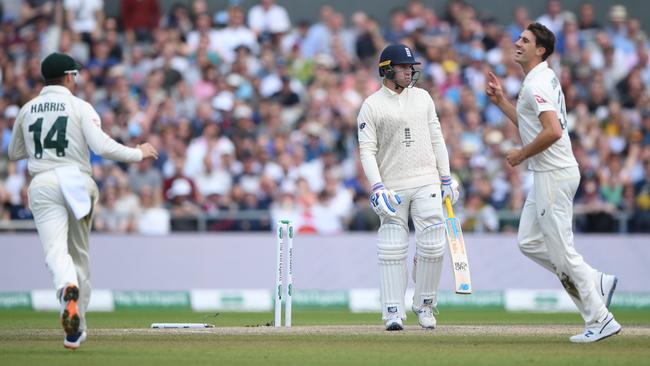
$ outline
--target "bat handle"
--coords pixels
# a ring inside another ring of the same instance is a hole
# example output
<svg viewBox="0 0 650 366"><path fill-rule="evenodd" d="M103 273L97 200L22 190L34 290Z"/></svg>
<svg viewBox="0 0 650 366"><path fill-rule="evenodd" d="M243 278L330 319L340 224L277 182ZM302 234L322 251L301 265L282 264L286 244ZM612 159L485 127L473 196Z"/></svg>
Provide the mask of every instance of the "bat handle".
<svg viewBox="0 0 650 366"><path fill-rule="evenodd" d="M451 201L449 197L445 197L445 204L447 211L448 217L451 218L455 218L455 217L452 206Z"/></svg>

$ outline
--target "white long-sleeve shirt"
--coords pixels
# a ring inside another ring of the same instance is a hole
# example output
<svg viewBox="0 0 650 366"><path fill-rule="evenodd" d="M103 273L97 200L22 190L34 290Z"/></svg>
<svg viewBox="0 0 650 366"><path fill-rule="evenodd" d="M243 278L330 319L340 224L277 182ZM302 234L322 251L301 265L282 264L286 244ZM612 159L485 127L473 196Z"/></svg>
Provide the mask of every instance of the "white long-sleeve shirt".
<svg viewBox="0 0 650 366"><path fill-rule="evenodd" d="M381 182L389 189L398 190L413 188L431 184L440 184L440 176L450 176L450 171L448 154L433 100L427 91L416 87L404 89L401 93L396 93L382 85L381 89L369 96L363 103L358 118L359 143L362 166L370 184Z"/></svg>
<svg viewBox="0 0 650 366"><path fill-rule="evenodd" d="M96 153L109 159L127 162L136 162L141 161L143 157L140 149L127 147L118 143L102 131L100 117L90 104L74 96L66 87L55 85L44 87L40 94L22 107L15 122L9 147L9 156L10 160L28 159L28 172L33 176L41 172L53 169L60 166L75 165L84 173L92 174L88 146Z"/></svg>

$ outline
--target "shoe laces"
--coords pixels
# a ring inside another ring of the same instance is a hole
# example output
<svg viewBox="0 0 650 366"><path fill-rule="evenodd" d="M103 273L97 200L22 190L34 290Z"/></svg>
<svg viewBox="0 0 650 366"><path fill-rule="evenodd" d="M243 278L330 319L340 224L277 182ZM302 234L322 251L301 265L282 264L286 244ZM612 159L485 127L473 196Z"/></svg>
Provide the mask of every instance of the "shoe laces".
<svg viewBox="0 0 650 366"><path fill-rule="evenodd" d="M424 306L418 310L418 314L422 314L428 316L432 316L440 314L436 306Z"/></svg>

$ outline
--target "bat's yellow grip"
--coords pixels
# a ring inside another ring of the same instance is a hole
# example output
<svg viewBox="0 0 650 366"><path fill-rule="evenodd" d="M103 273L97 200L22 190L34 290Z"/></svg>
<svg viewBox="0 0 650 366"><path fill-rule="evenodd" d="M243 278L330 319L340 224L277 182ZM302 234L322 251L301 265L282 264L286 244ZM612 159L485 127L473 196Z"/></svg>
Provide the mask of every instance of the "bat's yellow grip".
<svg viewBox="0 0 650 366"><path fill-rule="evenodd" d="M445 200L445 204L447 211L448 217L451 218L455 218L455 216L452 207L451 201L449 197L446 197Z"/></svg>

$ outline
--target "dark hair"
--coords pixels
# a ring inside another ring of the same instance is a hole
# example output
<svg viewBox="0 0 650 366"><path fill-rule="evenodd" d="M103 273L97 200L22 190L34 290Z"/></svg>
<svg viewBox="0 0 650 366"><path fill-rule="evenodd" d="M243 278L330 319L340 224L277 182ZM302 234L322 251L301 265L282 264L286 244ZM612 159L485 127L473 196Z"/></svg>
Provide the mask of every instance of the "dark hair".
<svg viewBox="0 0 650 366"><path fill-rule="evenodd" d="M533 33L535 37L535 43L536 47L541 47L545 48L545 52L542 56L542 60L545 61L554 51L556 38L552 31L542 24L536 22L528 25L526 29Z"/></svg>

